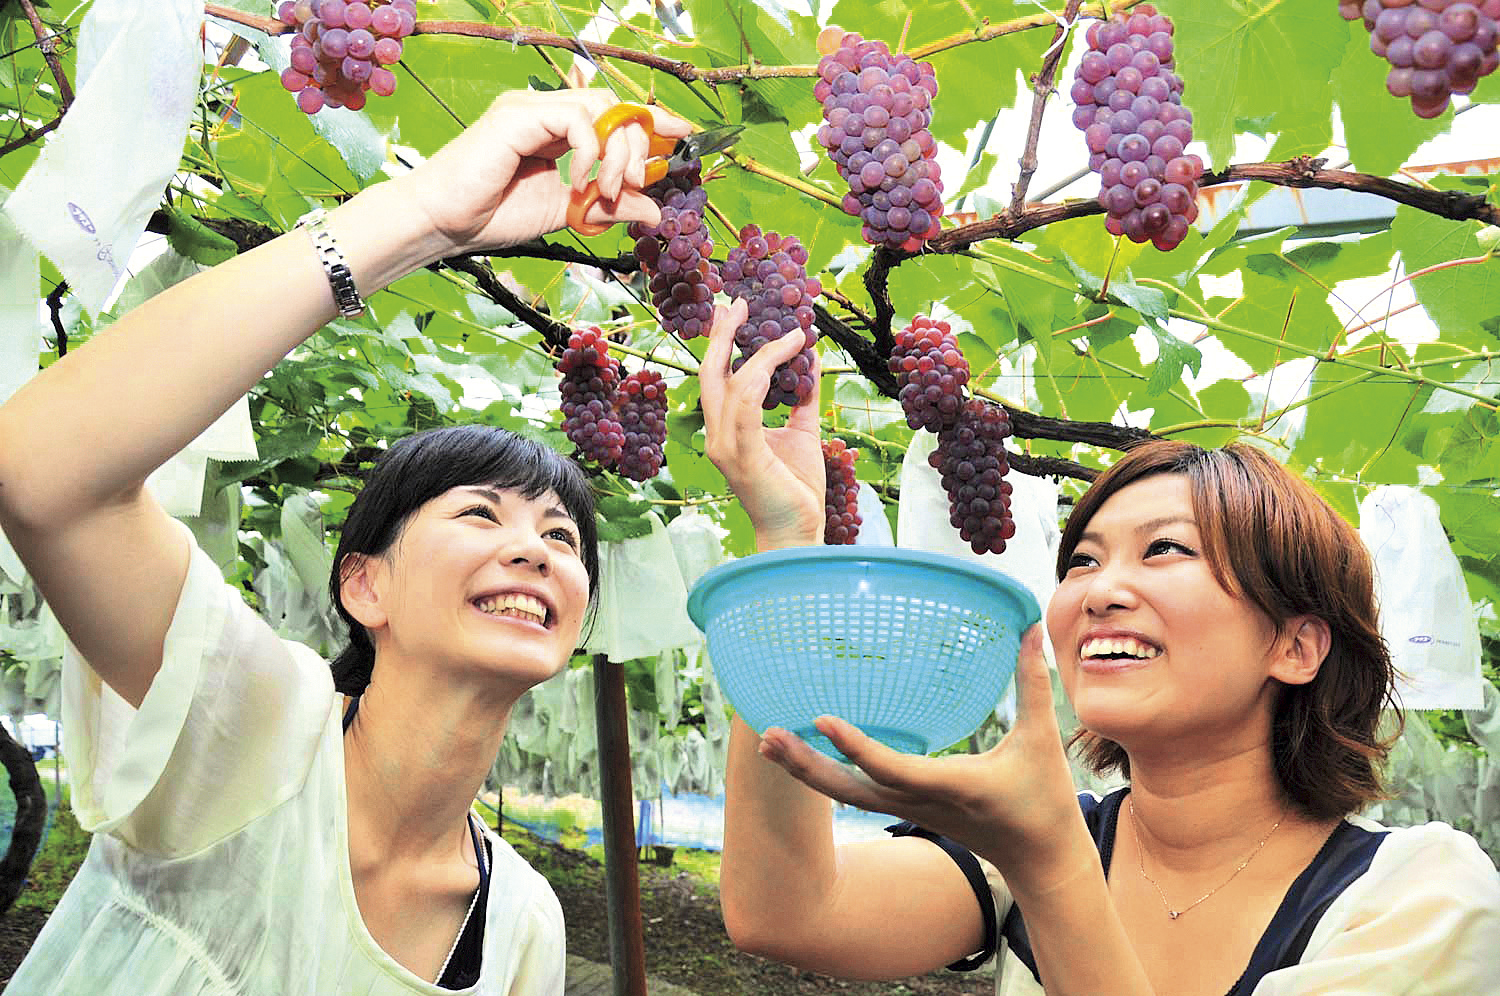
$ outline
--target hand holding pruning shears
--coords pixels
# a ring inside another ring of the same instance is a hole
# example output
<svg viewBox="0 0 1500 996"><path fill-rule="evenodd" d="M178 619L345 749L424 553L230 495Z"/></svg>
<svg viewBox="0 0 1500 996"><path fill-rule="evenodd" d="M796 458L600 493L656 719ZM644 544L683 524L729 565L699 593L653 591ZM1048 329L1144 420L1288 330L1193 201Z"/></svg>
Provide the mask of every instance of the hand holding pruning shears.
<svg viewBox="0 0 1500 996"><path fill-rule="evenodd" d="M434 250L438 257L523 242L565 226L575 216L588 226L606 226L622 221L659 222L659 208L641 189L648 185L647 162L668 140L673 150L692 133L692 124L653 107L609 114L619 104L607 91L569 90L553 92L520 92L503 94L477 121L426 162L396 182L410 188L412 198L425 210L442 244ZM563 185L557 161L571 150L573 154L567 186ZM588 179L597 163L597 177Z"/></svg>
<svg viewBox="0 0 1500 996"><path fill-rule="evenodd" d="M737 137L741 129L737 127L719 127L682 138L656 132L651 109L643 105L621 102L603 113L595 122L596 136L602 148L615 131L628 124L637 124L646 130L648 155L638 187L649 187L693 160L728 147ZM583 191L574 191L569 204L568 225L582 235L597 235L608 229L609 223L596 224L586 221L586 215L604 194L602 171L600 180L591 181Z"/></svg>

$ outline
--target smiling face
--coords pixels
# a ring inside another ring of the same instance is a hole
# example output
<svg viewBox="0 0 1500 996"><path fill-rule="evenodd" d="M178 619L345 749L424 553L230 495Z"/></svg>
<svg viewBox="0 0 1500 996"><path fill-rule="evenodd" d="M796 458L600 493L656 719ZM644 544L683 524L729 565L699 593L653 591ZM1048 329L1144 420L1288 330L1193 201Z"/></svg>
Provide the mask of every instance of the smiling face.
<svg viewBox="0 0 1500 996"><path fill-rule="evenodd" d="M554 493L528 498L519 491L463 485L448 490L422 505L410 518L392 550L369 560L367 569L344 594L351 611L372 613L362 621L374 640L378 660L439 669L449 678L475 676L486 682L500 676L508 692L518 693L562 670L575 647L589 600L589 579L580 550L580 529Z"/></svg>
<svg viewBox="0 0 1500 996"><path fill-rule="evenodd" d="M1276 689L1271 677L1277 631L1270 619L1251 603L1225 590L1211 570L1195 515L1190 483L1183 474L1163 473L1136 480L1108 497L1087 523L1046 614L1062 682L1083 727L1132 751L1200 736L1225 747L1266 737Z"/></svg>

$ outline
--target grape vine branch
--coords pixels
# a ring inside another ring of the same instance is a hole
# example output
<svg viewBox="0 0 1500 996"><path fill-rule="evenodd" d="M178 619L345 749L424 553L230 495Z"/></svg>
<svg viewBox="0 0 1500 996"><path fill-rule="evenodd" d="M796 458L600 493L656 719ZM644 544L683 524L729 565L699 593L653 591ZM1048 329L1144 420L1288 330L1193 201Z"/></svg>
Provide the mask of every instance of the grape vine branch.
<svg viewBox="0 0 1500 996"><path fill-rule="evenodd" d="M1055 88L1055 76L1064 51L1066 35L1076 24L1082 4L1080 0L1070 0L1058 23L1051 46L1047 51L1040 70L1034 79L1032 108L1026 140L1018 163L1020 172L1013 190L1011 211L1018 212L1024 209L1026 195L1032 178L1038 166L1037 153L1042 122L1047 101Z"/></svg>
<svg viewBox="0 0 1500 996"><path fill-rule="evenodd" d="M1032 81L1033 97L1029 126L1010 206L992 217L942 231L917 252L886 248L876 250L862 277L874 311L867 315L846 299L838 301L855 325L819 305L815 309L815 326L849 356L857 370L883 395L895 397L898 388L886 367L897 309L887 289L891 269L921 253L964 254L986 239L1018 239L1026 233L1065 220L1104 213L1095 198L1030 204L1025 196L1037 166L1036 151L1042 118L1053 91L1066 34L1081 18L1103 16L1135 6L1140 0L1088 4L1069 0L1061 13L1048 10L996 24L985 23L910 51L915 58L1048 25L1054 27L1052 43ZM1442 218L1500 225L1500 210L1483 196L1435 190L1374 175L1329 168L1325 159L1301 157L1284 162L1237 164L1203 174L1200 186L1253 181L1288 187L1338 189L1369 193ZM704 69L685 62L617 45L594 43L532 28L447 21L418 22L414 33L480 37L543 49L552 48L638 64L688 82L727 84L767 78L814 78L818 67L751 64ZM467 276L479 291L539 333L546 351L556 356L567 344L570 328L505 286L485 258L523 257L594 266L616 274L634 274L640 267L633 255L598 257L586 251L540 241L447 260L437 265ZM1109 424L1053 419L1005 406L1017 437L1056 440L1122 450L1153 436L1149 431ZM1369 374L1377 372L1459 394L1493 409L1492 399L1412 372L1356 360L1330 351L1319 362L1343 364ZM59 88L63 114L73 99L54 49L55 37L40 20L30 0L20 0ZM815 198L837 205L835 196L803 178L786 176L752 159L731 153L725 157L734 165ZM238 219L197 219L245 250L278 234L273 228ZM1058 474L1088 479L1094 472L1070 460L1019 455L1015 468L1026 473ZM275 35L291 30L279 21L210 3L206 14ZM1171 314L1229 335L1254 333L1176 309ZM24 134L0 151L31 141L56 127L63 117ZM167 231L167 215L159 211L149 227L154 231ZM1107 301L1106 288L1092 296Z"/></svg>
<svg viewBox="0 0 1500 996"><path fill-rule="evenodd" d="M817 75L817 65L796 65L782 66L754 64L707 68L626 47L600 42L585 43L575 37L523 26L504 26L462 21L419 21L413 33L459 35L507 42L517 46L564 49L595 59L613 59L638 64L670 75L686 83L701 82L713 85L768 78L811 78ZM917 60L967 44L980 43L1023 31L1057 24L1057 15L1046 11L994 24L984 21L973 29L931 42L907 53ZM276 36L294 30L273 17L261 17L209 2L204 13ZM1132 7L1145 0L1115 0L1109 3L1084 4L1081 15L1100 17Z"/></svg>

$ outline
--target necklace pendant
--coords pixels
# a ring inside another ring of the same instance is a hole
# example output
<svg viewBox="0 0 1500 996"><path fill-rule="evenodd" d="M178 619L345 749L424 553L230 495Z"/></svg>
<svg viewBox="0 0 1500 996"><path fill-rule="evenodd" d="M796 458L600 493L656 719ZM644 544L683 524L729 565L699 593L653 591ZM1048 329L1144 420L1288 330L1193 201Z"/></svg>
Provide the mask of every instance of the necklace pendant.
<svg viewBox="0 0 1500 996"><path fill-rule="evenodd" d="M1177 919L1180 915L1180 911L1168 910L1169 918L1173 920Z"/></svg>

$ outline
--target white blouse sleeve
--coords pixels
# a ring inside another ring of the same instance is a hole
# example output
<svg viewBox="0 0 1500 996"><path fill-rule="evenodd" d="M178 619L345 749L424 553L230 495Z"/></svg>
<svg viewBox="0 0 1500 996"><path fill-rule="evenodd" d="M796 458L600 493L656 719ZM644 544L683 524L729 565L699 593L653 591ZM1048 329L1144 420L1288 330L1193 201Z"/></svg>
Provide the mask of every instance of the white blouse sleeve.
<svg viewBox="0 0 1500 996"><path fill-rule="evenodd" d="M1252 996L1368 996L1375 993L1409 996L1473 996L1500 991L1500 875L1472 837L1441 822L1390 831L1367 871L1329 906L1310 938L1300 964L1265 975Z"/></svg>
<svg viewBox="0 0 1500 996"><path fill-rule="evenodd" d="M304 781L335 697L327 664L310 648L280 639L223 578L213 561L195 544L189 529L179 525L183 540L193 547L187 575L164 643L162 664L138 710L105 685L70 642L65 653L63 673L63 748L69 765L73 808L83 829L114 834L136 849L167 858L192 854L240 829L292 795Z"/></svg>

